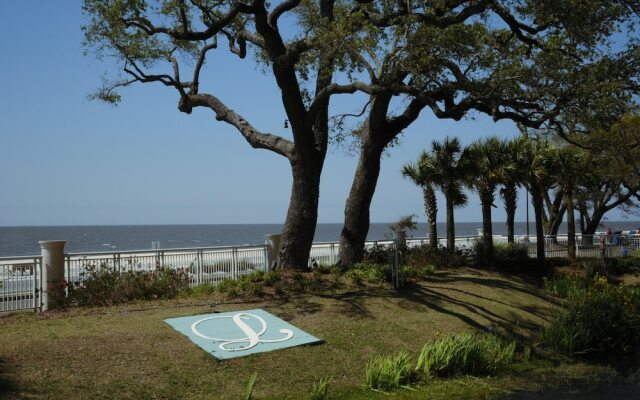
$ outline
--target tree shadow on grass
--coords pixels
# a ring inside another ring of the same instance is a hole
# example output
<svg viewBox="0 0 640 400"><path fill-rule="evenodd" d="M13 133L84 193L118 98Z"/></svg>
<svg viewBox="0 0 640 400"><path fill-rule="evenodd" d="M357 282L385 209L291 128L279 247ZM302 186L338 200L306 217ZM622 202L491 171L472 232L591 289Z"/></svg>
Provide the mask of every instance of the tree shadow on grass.
<svg viewBox="0 0 640 400"><path fill-rule="evenodd" d="M457 275L441 274L439 275L435 275L429 278L429 281L436 283L455 283L466 282L484 286L497 289L510 290L520 292L527 295L546 301L557 303L557 299L544 293L542 290L537 290L531 287L538 283L525 280L521 282L515 282L512 280L505 280L490 276L485 275L477 276ZM506 278L513 279L514 277L504 273L498 273Z"/></svg>
<svg viewBox="0 0 640 400"><path fill-rule="evenodd" d="M0 358L0 398L3 399L7 398L16 399L22 399L23 397L19 395L17 385L13 382L9 376L9 368L8 364L4 359Z"/></svg>
<svg viewBox="0 0 640 400"><path fill-rule="evenodd" d="M365 319L374 319L377 317L368 308L366 304L368 299L375 298L390 297L393 293L385 290L375 289L366 290L366 289L337 294L317 294L317 296L338 301L338 305L339 313L352 318Z"/></svg>

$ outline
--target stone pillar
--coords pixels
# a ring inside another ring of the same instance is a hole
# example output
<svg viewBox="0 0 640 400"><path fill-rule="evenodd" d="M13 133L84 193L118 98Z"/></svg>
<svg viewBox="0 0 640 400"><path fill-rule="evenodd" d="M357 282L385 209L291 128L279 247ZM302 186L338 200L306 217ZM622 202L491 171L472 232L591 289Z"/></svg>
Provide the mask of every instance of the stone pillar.
<svg viewBox="0 0 640 400"><path fill-rule="evenodd" d="M267 246L267 262L268 270L273 270L275 267L276 261L279 253L281 240L281 234L270 234L266 236L265 242Z"/></svg>
<svg viewBox="0 0 640 400"><path fill-rule="evenodd" d="M56 240L52 240L48 241L38 241L41 246L42 264L42 281L40 284L42 290L40 294L42 307L41 311L47 311L49 303L48 298L48 286L52 283L57 283L65 278L64 269L64 248L66 241Z"/></svg>

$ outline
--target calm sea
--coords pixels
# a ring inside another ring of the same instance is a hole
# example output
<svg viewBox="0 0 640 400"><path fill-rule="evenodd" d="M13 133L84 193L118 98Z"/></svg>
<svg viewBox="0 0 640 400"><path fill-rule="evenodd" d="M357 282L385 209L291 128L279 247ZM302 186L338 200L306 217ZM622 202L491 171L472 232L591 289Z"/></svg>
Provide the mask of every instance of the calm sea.
<svg viewBox="0 0 640 400"><path fill-rule="evenodd" d="M122 226L70 226L22 227L0 227L0 257L40 254L39 240L67 240L65 251L70 252L88 252L122 250L135 250L150 249L153 241L160 241L160 248L184 248L251 244L264 244L266 234L280 233L282 225L266 224L248 225L235 224L231 225L162 225ZM318 224L315 236L315 242L335 241L339 240L342 224ZM373 223L369 231L368 240L378 240L391 238L391 232L387 223ZM465 223L456 223L456 236L465 236L476 235L481 223ZM613 230L637 229L640 225L639 221L606 221L606 227L611 226ZM414 237L426 237L427 224L421 223L413 233ZM506 234L506 226L504 222L493 223L494 234ZM516 234L526 234L526 223L516 223ZM445 223L438 223L439 236L445 236ZM533 223L530 223L530 233L536 232Z"/></svg>

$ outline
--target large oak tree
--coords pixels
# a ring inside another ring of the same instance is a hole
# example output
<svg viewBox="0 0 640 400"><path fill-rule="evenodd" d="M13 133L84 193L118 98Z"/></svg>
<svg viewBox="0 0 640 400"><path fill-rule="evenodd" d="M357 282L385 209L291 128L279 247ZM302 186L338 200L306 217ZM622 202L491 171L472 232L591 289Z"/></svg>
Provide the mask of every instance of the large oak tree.
<svg viewBox="0 0 640 400"><path fill-rule="evenodd" d="M427 107L439 118L459 120L474 111L490 116L493 120L510 119L524 126L538 128L545 124L554 125L554 119L563 109L585 107L604 102L603 98L614 95L625 96L630 87L617 84L637 72L637 51L625 46L620 50L607 49L613 31L625 24L633 24L636 10L630 2L564 1L478 1L392 2L367 2L360 7L370 25L367 34L387 40L372 41L373 48L348 47L347 54L362 71L367 83L360 83L359 90L369 93L368 110L356 131L360 146L360 156L349 196L345 206L345 221L340 244L340 263L349 265L362 259L369 222L369 211L380 170L380 156L420 114ZM383 86L382 90L367 89L368 85ZM601 79L606 70L607 78Z"/></svg>

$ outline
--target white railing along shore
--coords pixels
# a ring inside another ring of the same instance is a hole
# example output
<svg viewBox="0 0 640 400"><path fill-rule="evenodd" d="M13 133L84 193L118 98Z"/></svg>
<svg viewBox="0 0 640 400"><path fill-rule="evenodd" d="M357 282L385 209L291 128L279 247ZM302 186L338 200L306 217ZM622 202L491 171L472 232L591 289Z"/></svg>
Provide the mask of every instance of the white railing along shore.
<svg viewBox="0 0 640 400"><path fill-rule="evenodd" d="M153 271L160 267L178 269L189 276L191 287L206 283L216 284L225 279L237 279L243 275L259 270L268 271L270 262L269 249L266 245L258 245L119 251L71 253L64 253L64 278L68 283L77 285L87 278L88 270L106 268L115 271ZM43 256L5 257L0 258L0 312L24 309L38 309L41 305L38 294L42 291L42 270ZM640 255L640 235L607 236L604 245L605 255L609 257L633 255ZM339 242L319 242L312 245L309 260L309 268L314 264L332 265L338 262ZM602 253L601 234L589 236L576 235L576 257L599 257ZM567 235L545 236L545 257L567 257ZM529 257L536 257L536 238L520 235L515 238L516 243L527 246ZM472 248L482 237L475 236L459 236L455 238L456 248ZM366 241L365 247L369 249L379 246L389 246L395 243L390 239ZM408 248L428 244L428 238L424 237L407 238L406 243ZM507 236L493 235L494 244L507 243ZM445 246L446 238L438 238L438 244Z"/></svg>

